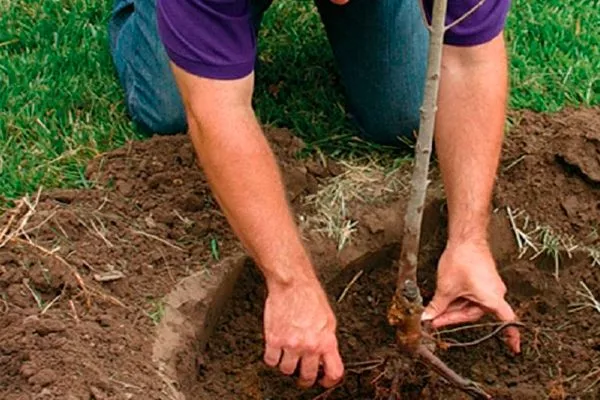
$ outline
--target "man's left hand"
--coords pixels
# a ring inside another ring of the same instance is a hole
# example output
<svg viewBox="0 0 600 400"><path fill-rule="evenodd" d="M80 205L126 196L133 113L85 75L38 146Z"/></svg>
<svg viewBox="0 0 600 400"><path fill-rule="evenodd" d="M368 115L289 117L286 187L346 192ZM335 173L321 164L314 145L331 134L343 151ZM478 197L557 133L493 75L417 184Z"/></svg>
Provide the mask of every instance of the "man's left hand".
<svg viewBox="0 0 600 400"><path fill-rule="evenodd" d="M483 242L472 243L448 244L439 262L436 292L432 300L426 308L422 320L430 320L434 329L449 325L471 322L478 320L487 313L493 313L498 320L505 322L516 321L516 315L504 298L506 291L506 287L498 273L489 246ZM505 329L506 341L511 350L515 353L520 353L520 335L518 329L513 326Z"/></svg>

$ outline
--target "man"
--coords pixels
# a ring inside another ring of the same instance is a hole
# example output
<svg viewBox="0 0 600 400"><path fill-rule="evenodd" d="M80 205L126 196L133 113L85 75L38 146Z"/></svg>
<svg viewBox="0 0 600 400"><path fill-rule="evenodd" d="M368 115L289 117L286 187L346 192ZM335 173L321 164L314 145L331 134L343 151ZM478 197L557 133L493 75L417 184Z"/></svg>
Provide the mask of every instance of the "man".
<svg viewBox="0 0 600 400"><path fill-rule="evenodd" d="M287 202L277 164L252 110L256 35L262 15L272 0L157 0L116 0L110 27L112 54L131 115L140 126L151 132L170 133L187 130L212 189L231 226L265 275L268 292L264 313L265 362L289 375L300 369L299 386L313 386L321 364L325 374L320 384L329 388L344 376L336 338L336 321L297 230ZM502 32L510 0L487 0L470 16L446 34L443 55L443 66L437 119L436 146L448 200L449 216L449 239L439 263L437 290L424 315L435 327L473 321L490 312L503 321L515 320L515 314L504 298L506 288L498 274L486 237L493 185L501 148L507 91L507 63ZM427 34L421 19L417 0L316 0L346 91L349 108L366 138L380 143L395 144L399 135L409 135L417 128L426 63ZM447 20L453 21L477 4L478 0L451 0ZM519 331L509 327L506 338L512 351L519 352ZM431 8L431 0L423 8Z"/></svg>

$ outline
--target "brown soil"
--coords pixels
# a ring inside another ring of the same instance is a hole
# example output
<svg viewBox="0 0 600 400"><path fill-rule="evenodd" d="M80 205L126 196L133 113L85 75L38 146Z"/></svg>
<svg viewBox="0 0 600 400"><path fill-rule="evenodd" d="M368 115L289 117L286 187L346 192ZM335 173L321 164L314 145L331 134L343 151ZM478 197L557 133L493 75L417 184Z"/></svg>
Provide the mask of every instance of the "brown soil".
<svg viewBox="0 0 600 400"><path fill-rule="evenodd" d="M91 163L87 176L97 183L93 190L43 192L31 213L27 204L0 217L0 398L9 400L42 399L171 399L174 393L151 360L155 326L163 313L163 297L184 277L214 268L218 259L243 254L211 196L185 136L151 139L105 155ZM460 372L483 383L502 398L598 398L600 371L600 313L591 309L569 313L569 305L582 301L580 281L584 281L599 299L600 276L587 253L562 260L559 282L553 277L554 261L542 257L518 259L513 237L502 207L523 208L536 221L591 244L599 243L592 234L600 218L598 172L600 118L598 109L565 112L551 117L524 113L508 137L495 200L499 209L493 228L494 251L509 289L509 297L525 323L523 355L512 358L497 338L467 349L451 348L441 355ZM390 257L399 238L403 199L396 194L387 204L351 205L350 218L359 222L355 239L338 255L334 243L307 229L307 243L334 300L359 268L366 270L336 309L340 327L340 343L347 364L394 355L393 334L383 317L394 283ZM314 398L320 391L301 392L291 387L292 381L266 369L261 363L262 338L260 324L263 292L259 275L248 267L198 366L195 355L182 359L179 371L181 390L191 398L257 399ZM301 200L341 170L337 163L322 164L318 158L301 161L293 157L302 144L284 131L270 131L268 135L278 156L296 215L305 216L315 211ZM420 279L427 300L434 290L435 262L444 242L444 214L439 201L433 201L429 207ZM422 367L403 362L402 392L406 398L462 398ZM362 374L350 369L344 385L332 392L330 398L371 399L389 389L390 377L385 374L374 384L369 384L376 375L390 369L390 361ZM474 330L454 337L463 342L484 334ZM366 254L376 257L356 262Z"/></svg>
<svg viewBox="0 0 600 400"><path fill-rule="evenodd" d="M575 237L579 242L600 244L600 107L590 109L568 110L561 113L548 115L526 112L516 115L514 119L516 126L512 129L507 137L504 149L504 158L496 191L496 205L524 209L538 223L548 225L558 232Z"/></svg>
<svg viewBox="0 0 600 400"><path fill-rule="evenodd" d="M516 260L509 222L505 216L497 215L493 221L496 255L506 260L501 272L510 290L509 300L527 327L523 331L523 353L513 357L499 336L475 346L438 351L446 362L458 372L484 384L487 390L498 399L526 399L561 398L560 393L595 400L598 388L589 388L600 376L600 313L590 310L569 313L569 306L582 300L576 293L582 280L596 290L600 281L600 271L589 267L585 259L566 268L560 282L533 263ZM393 246L354 266L327 286L338 317L340 346L343 357L348 366L345 382L331 393L326 399L389 399L394 371L401 370L400 391L402 398L461 399L465 396L453 390L423 366L400 357L394 342L394 330L388 326L385 314L395 285L395 272L392 261L397 253ZM188 399L199 398L256 399L316 399L323 390L317 389L304 392L294 388L294 378L283 377L262 363L261 308L265 295L262 279L255 268L249 267L238 283L233 299L222 315L221 324L214 333L196 371L193 358L184 360L188 368L181 368L179 380ZM426 301L430 299L434 289L436 261L441 252L445 231L440 229L431 245L423 249L423 263L419 275ZM494 328L489 326L470 331L441 335L441 345L452 341L468 342L484 336ZM360 270L365 271L338 305L337 300L353 275ZM362 365L357 364L379 360L380 364Z"/></svg>
<svg viewBox="0 0 600 400"><path fill-rule="evenodd" d="M195 272L209 270L221 258L241 253L241 249L218 208L196 163L188 137L162 137L131 145L100 157L89 165L87 176L97 184L94 190L62 190L42 193L27 219L28 205L24 204L1 217L0 242L14 235L0 250L0 397L8 400L25 399L162 399L168 392L151 362L154 327L164 310L162 299L179 280ZM303 144L285 131L269 131L269 137L280 159L289 194L295 207L299 207L301 197L315 190L319 181L335 174L335 162L326 166L312 161L311 173L295 156ZM122 275L119 279L103 281L112 274ZM27 222L23 227L27 234L17 232L21 222Z"/></svg>

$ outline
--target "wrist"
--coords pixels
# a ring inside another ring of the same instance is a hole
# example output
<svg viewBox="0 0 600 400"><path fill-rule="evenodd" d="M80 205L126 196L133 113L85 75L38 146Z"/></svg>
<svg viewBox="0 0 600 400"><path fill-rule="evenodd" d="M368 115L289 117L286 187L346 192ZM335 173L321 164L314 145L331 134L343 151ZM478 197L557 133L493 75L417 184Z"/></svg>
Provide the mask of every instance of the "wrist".
<svg viewBox="0 0 600 400"><path fill-rule="evenodd" d="M457 246L466 244L481 245L488 245L487 223L482 222L482 223L476 225L455 227L456 228L449 227L448 244L451 246Z"/></svg>
<svg viewBox="0 0 600 400"><path fill-rule="evenodd" d="M487 243L488 236L489 214L489 207L478 207L478 210L470 209L465 209L461 210L454 207L449 210L448 241L451 244L455 244L459 245L464 243L483 244Z"/></svg>
<svg viewBox="0 0 600 400"><path fill-rule="evenodd" d="M303 275L297 275L285 280L277 278L272 277L266 277L266 282L267 290L269 294L276 294L284 292L288 292L299 288L318 287L321 288L320 283L316 277L317 276Z"/></svg>
<svg viewBox="0 0 600 400"><path fill-rule="evenodd" d="M297 286L318 283L318 280L308 256L304 255L297 258L290 258L280 259L274 262L266 264L263 269L263 273L269 292L274 291L282 290Z"/></svg>

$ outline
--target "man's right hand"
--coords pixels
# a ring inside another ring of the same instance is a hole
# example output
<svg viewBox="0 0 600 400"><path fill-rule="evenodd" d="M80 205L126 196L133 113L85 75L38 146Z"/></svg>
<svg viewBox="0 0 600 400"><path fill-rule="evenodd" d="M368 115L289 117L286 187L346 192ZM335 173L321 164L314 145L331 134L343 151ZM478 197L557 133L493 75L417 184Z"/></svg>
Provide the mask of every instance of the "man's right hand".
<svg viewBox="0 0 600 400"><path fill-rule="evenodd" d="M331 309L326 296L317 279L313 278L302 282L294 282L284 285L274 284L268 287L269 291L264 310L264 324L266 344L264 359L267 365L278 368L286 375L292 375L300 366L300 377L298 381L298 385L305 388L311 387L316 381L320 366L323 366L324 376L320 382L323 387L332 387L341 380L344 372L343 364L339 354L336 333L336 319Z"/></svg>

